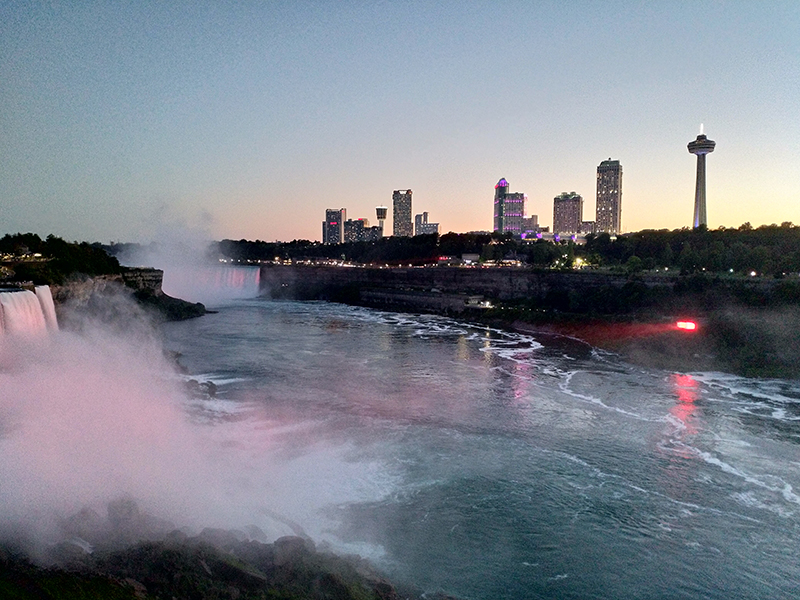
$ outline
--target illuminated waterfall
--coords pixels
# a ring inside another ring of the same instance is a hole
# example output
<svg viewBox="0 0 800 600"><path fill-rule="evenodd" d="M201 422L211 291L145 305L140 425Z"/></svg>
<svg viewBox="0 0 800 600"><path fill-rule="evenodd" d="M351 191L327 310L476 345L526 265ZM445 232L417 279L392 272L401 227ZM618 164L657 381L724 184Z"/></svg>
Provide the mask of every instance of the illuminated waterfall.
<svg viewBox="0 0 800 600"><path fill-rule="evenodd" d="M0 335L14 335L33 336L45 334L49 330L58 330L58 325L52 296L48 286L37 286L34 292L26 290L0 292Z"/></svg>
<svg viewBox="0 0 800 600"><path fill-rule="evenodd" d="M241 298L253 298L259 295L259 288L260 268L253 266L216 266L212 267L165 267L162 289L166 294L186 300L214 305Z"/></svg>
<svg viewBox="0 0 800 600"><path fill-rule="evenodd" d="M58 331L58 325L53 298L49 286L44 285L35 287L35 293L40 304L46 325L48 330L54 331Z"/></svg>

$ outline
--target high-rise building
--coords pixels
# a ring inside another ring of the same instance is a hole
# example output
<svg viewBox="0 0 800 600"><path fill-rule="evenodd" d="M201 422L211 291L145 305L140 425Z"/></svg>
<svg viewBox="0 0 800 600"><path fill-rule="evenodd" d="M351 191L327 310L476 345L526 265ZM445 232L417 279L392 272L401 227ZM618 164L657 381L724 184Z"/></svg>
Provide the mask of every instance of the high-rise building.
<svg viewBox="0 0 800 600"><path fill-rule="evenodd" d="M596 223L596 232L606 232L612 235L616 235L622 232L621 228L622 198L622 168L619 161L609 159L601 162L597 169Z"/></svg>
<svg viewBox="0 0 800 600"><path fill-rule="evenodd" d="M428 212L424 212L415 216L415 229L414 236L426 234L439 233L439 223L428 222Z"/></svg>
<svg viewBox="0 0 800 600"><path fill-rule="evenodd" d="M344 242L355 242L363 240L364 236L365 227L369 227L369 223L362 219L349 219L344 222Z"/></svg>
<svg viewBox="0 0 800 600"><path fill-rule="evenodd" d="M346 208L339 209L326 209L326 218L323 224L323 244L339 244L344 242L344 222L346 218Z"/></svg>
<svg viewBox="0 0 800 600"><path fill-rule="evenodd" d="M382 228L379 226L370 226L368 219L360 218L358 219L349 219L344 222L344 242L365 242L378 241L382 235Z"/></svg>
<svg viewBox="0 0 800 600"><path fill-rule="evenodd" d="M693 154L697 155L697 164L696 183L695 200L693 222L693 227L696 228L702 225L707 225L706 202L706 179L705 172L706 154L713 152L715 148L715 142L708 139L702 132L696 139L688 144L688 151Z"/></svg>
<svg viewBox="0 0 800 600"><path fill-rule="evenodd" d="M578 194L574 192L565 192L554 198L554 206L553 229L553 234L574 234L580 232L582 220L583 198Z"/></svg>
<svg viewBox="0 0 800 600"><path fill-rule="evenodd" d="M408 190L395 190L393 193L393 236L413 237L412 210L412 190Z"/></svg>
<svg viewBox="0 0 800 600"><path fill-rule="evenodd" d="M524 193L508 193L509 185L506 179L502 177L495 187L494 208L494 224L493 231L503 233L511 233L517 235L523 234L523 224L525 204L526 197Z"/></svg>

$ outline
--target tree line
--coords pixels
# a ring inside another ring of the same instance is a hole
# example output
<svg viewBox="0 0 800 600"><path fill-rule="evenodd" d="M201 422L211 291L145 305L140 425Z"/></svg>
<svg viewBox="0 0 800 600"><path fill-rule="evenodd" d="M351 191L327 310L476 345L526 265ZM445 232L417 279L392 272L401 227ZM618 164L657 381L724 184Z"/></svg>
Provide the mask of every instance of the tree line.
<svg viewBox="0 0 800 600"><path fill-rule="evenodd" d="M683 274L699 272L771 275L778 276L800 272L800 227L787 222L780 225L766 225L756 228L747 223L738 228L658 230L645 230L613 237L606 233L587 236L585 245L569 240L556 242L540 239L533 242L498 233L432 234L404 238L388 237L375 242L355 242L336 245L326 245L306 240L295 240L291 242L272 242L240 240L224 240L216 244L215 252L222 258L243 261L298 260L343 260L366 264L432 264L444 257L460 258L464 254L478 255L481 261L518 261L533 267L570 269L577 265L634 272L650 270L678 270Z"/></svg>
<svg viewBox="0 0 800 600"><path fill-rule="evenodd" d="M429 234L410 237L386 237L374 242L355 242L332 245L301 239L288 242L274 242L226 239L212 244L205 258L215 261L219 259L247 262L282 260L342 260L363 264L390 265L416 265L435 264L442 258L461 258L464 254L477 255L482 262L516 261L534 268L569 269L578 266L609 269L631 273L668 269L686 274L705 272L769 275L779 277L800 272L800 226L787 222L753 228L748 222L738 228L658 230L648 230L612 237L605 233L587 236L585 245L569 240L556 242L540 239L532 242L497 233L465 233ZM124 246L104 246L98 243L68 242L53 235L42 238L32 233L16 233L0 237L0 254L6 256L5 278L10 279L9 268L15 280L31 280L37 283L59 283L74 272L92 275L118 273L122 270L114 254ZM36 254L42 255L38 261L31 258Z"/></svg>
<svg viewBox="0 0 800 600"><path fill-rule="evenodd" d="M7 234L0 239L0 253L4 258L5 265L3 278L16 281L32 281L36 284L60 284L71 275L78 273L89 275L113 274L122 272L117 259L106 252L100 244L90 244L86 242L68 242L51 234L44 239L33 233Z"/></svg>

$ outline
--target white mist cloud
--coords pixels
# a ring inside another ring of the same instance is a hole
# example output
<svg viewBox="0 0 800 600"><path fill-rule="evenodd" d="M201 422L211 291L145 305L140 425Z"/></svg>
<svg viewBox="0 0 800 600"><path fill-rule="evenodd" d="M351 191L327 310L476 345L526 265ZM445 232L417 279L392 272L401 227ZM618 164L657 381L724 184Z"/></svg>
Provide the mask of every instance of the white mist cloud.
<svg viewBox="0 0 800 600"><path fill-rule="evenodd" d="M190 226L177 221L163 222L160 218L156 222L162 223L155 228L153 243L126 252L117 257L123 265L154 267L164 271L162 290L168 295L193 302L199 302L213 306L223 304L233 299L257 297L259 290L259 272L257 267L227 266L219 264L211 251L213 242L209 232L214 220L209 214L202 214L198 226Z"/></svg>
<svg viewBox="0 0 800 600"><path fill-rule="evenodd" d="M181 378L157 341L154 330L136 317L137 311L131 304L128 319L122 322L124 297L113 297L113 310L100 311L104 317L113 314L118 322L110 327L80 316L64 319L80 330L62 330L42 338L26 340L12 336L0 337L0 544L7 536L22 537L27 545L41 547L65 539L64 521L87 507L104 516L109 502L131 497L145 513L197 531L203 527L244 528L255 524L271 539L296 532L296 522L318 541L332 529L322 514L326 507L382 497L390 485L380 464L351 459L352 447L318 437L315 422L295 415L267 414L255 404L239 403L231 411L206 414L191 401Z"/></svg>
<svg viewBox="0 0 800 600"><path fill-rule="evenodd" d="M4 426L0 446L3 458L0 470L0 503L5 523L33 523L50 514L66 516L86 506L106 503L123 495L132 495L147 509L171 520L189 513L189 506L195 507L197 494L205 490L204 479L208 474L201 466L202 456L201 440L185 419L180 408L181 391L176 383L165 378L169 370L156 349L92 333L81 335L62 332L39 343L25 343L7 337L0 341L0 417Z"/></svg>

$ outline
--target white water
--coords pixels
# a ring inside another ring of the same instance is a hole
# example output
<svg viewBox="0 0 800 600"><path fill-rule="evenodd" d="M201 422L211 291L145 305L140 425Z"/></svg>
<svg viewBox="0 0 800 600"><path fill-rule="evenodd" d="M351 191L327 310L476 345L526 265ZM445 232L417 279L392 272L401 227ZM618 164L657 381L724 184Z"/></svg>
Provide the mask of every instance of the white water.
<svg viewBox="0 0 800 600"><path fill-rule="evenodd" d="M194 302L201 302L207 305L220 305L237 299L256 298L259 292L260 272L259 267L224 266L208 267L165 266L162 288L165 293L171 296Z"/></svg>
<svg viewBox="0 0 800 600"><path fill-rule="evenodd" d="M49 330L58 330L58 325L52 296L48 286L36 286L36 293L26 290L10 292L0 292L0 334L7 335L36 336L44 334Z"/></svg>
<svg viewBox="0 0 800 600"><path fill-rule="evenodd" d="M58 331L58 325L53 298L49 285L35 286L35 293L41 307L45 322L48 330L53 331Z"/></svg>

